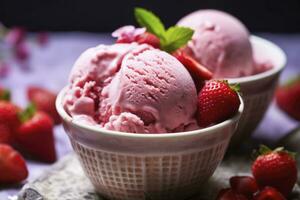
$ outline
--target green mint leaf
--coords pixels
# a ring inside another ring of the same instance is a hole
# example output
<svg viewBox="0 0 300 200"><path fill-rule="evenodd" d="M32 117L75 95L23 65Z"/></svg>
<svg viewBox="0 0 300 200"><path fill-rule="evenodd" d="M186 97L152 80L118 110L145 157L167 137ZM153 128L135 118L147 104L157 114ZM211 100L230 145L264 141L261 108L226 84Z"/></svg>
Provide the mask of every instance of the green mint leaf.
<svg viewBox="0 0 300 200"><path fill-rule="evenodd" d="M185 27L173 26L168 29L165 34L165 40L161 40L161 43L162 49L170 53L185 45L192 37L194 32L192 29Z"/></svg>
<svg viewBox="0 0 300 200"><path fill-rule="evenodd" d="M134 13L136 20L141 27L145 27L147 30L149 32L155 35L160 38L160 39L164 37L165 29L164 25L163 24L159 18L153 13L152 12L142 8L135 8Z"/></svg>

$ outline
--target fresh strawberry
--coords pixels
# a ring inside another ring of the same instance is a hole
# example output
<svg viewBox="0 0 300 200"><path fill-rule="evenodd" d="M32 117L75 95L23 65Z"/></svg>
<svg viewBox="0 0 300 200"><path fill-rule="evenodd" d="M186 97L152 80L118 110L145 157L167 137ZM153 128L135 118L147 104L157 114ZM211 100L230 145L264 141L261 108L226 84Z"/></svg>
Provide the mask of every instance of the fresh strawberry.
<svg viewBox="0 0 300 200"><path fill-rule="evenodd" d="M148 44L154 47L155 48L160 48L160 42L159 38L152 34L148 32L146 32L142 34L137 36L135 40L137 43L142 44Z"/></svg>
<svg viewBox="0 0 300 200"><path fill-rule="evenodd" d="M242 194L240 194L229 188L228 189L224 189L220 190L219 194L217 196L216 200L248 200L248 198Z"/></svg>
<svg viewBox="0 0 300 200"><path fill-rule="evenodd" d="M293 154L285 150L281 147L276 149L272 151L267 147L262 144L259 150L260 155L257 157L252 166L252 173L257 183L261 189L267 186L274 187L276 189L286 197L290 194L296 182L297 178L297 168L295 159Z"/></svg>
<svg viewBox="0 0 300 200"><path fill-rule="evenodd" d="M51 118L47 114L40 111L36 111L33 105L31 105L20 115L22 123L18 130L16 138L19 146L21 150L28 154L32 157L38 160L51 163L56 160L56 154L54 141L53 128L53 123Z"/></svg>
<svg viewBox="0 0 300 200"><path fill-rule="evenodd" d="M259 189L256 182L254 178L249 176L235 176L230 178L230 184L232 189L238 193L242 194L249 198L253 198L252 197Z"/></svg>
<svg viewBox="0 0 300 200"><path fill-rule="evenodd" d="M55 107L55 103L56 97L57 95L45 89L39 87L35 87L33 86L27 89L27 94L28 98L37 108L37 109L46 113L51 116L55 124L59 124L61 121L60 117L57 112Z"/></svg>
<svg viewBox="0 0 300 200"><path fill-rule="evenodd" d="M10 128L4 124L0 124L0 143L9 144L13 144L14 138Z"/></svg>
<svg viewBox="0 0 300 200"><path fill-rule="evenodd" d="M22 156L10 146L5 144L0 144L0 183L4 184L17 183L22 181L26 179L28 175L28 172L26 164Z"/></svg>
<svg viewBox="0 0 300 200"><path fill-rule="evenodd" d="M227 81L216 80L212 80L205 83L205 84L201 90L198 95L198 121L200 126L203 127L209 126L209 125L221 122L233 116L238 110L240 103L239 97L237 93L238 89L238 85L230 86Z"/></svg>
<svg viewBox="0 0 300 200"><path fill-rule="evenodd" d="M275 189L271 187L265 187L262 191L256 194L253 199L256 200L285 200L285 197L279 192Z"/></svg>
<svg viewBox="0 0 300 200"><path fill-rule="evenodd" d="M202 82L205 80L209 80L212 78L213 74L207 68L203 66L190 56L181 50L179 50L174 53L173 52L173 56L177 58L186 68L189 72L193 78L198 89L199 89L199 85L202 86Z"/></svg>
<svg viewBox="0 0 300 200"><path fill-rule="evenodd" d="M7 128L9 128L11 133L15 133L15 131L18 127L20 125L20 121L18 115L20 111L20 108L13 104L7 101L0 101L0 125L4 126Z"/></svg>
<svg viewBox="0 0 300 200"><path fill-rule="evenodd" d="M297 120L300 120L300 76L290 81L286 84L285 85L278 88L276 92L276 101L279 107L291 117Z"/></svg>

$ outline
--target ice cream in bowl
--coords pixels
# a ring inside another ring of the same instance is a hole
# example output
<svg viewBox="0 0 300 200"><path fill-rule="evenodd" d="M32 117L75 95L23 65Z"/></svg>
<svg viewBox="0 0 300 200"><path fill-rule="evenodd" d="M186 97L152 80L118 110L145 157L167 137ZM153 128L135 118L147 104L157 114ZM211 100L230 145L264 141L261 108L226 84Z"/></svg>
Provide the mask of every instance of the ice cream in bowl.
<svg viewBox="0 0 300 200"><path fill-rule="evenodd" d="M195 31L193 36L184 49L185 52L210 70L213 74L213 78L225 78L231 83L240 84L240 89L245 105L245 109L240 121L237 131L233 137L232 143L234 146L246 141L262 119L267 109L271 102L280 75L286 64L286 57L284 52L275 44L265 39L255 36L250 36L249 32L245 26L236 18L224 12L216 10L199 10L185 16L178 23L178 25L191 28Z"/></svg>
<svg viewBox="0 0 300 200"><path fill-rule="evenodd" d="M173 27L170 32L176 33L176 39L171 39L175 36L166 32L164 44L157 45L157 38L147 30L158 31L157 27L137 29L131 26L126 26L116 31L113 35L118 37L117 43L109 45L101 45L88 49L79 56L70 73L68 85L59 93L56 103L57 110L63 121L63 125L68 135L74 150L86 174L99 194L109 199L127 200L156 199L185 199L197 193L202 184L208 180L222 160L232 135L236 128L240 117L243 111L243 100L236 91L238 85L231 85L223 80L205 80L212 76L210 72L204 69L194 60L179 52L173 53L189 40L193 33L191 29L178 27ZM142 9L137 9L136 13L143 22L151 17L155 17L152 13Z"/></svg>

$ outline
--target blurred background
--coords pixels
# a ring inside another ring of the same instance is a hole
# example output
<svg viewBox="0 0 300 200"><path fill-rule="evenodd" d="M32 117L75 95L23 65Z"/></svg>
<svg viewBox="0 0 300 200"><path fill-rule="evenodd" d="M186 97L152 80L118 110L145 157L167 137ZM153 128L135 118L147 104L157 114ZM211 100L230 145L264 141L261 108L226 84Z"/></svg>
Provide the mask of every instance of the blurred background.
<svg viewBox="0 0 300 200"><path fill-rule="evenodd" d="M160 1L157 0L147 1L134 0L111 1L91 0L86 1L80 0L50 0L46 1L34 0L18 1L20 0L0 0L0 18L1 22L8 26L24 26L31 30L71 31L75 30L97 32L109 32L125 24L134 24L134 19L132 14L133 7L138 6L147 8L158 14L167 26L174 24L183 16L197 9L212 8L226 11L237 17L253 32L273 32L290 33L300 31L300 0L279 1L269 0L251 0L246 1L236 0L188 0L172 1L168 0Z"/></svg>

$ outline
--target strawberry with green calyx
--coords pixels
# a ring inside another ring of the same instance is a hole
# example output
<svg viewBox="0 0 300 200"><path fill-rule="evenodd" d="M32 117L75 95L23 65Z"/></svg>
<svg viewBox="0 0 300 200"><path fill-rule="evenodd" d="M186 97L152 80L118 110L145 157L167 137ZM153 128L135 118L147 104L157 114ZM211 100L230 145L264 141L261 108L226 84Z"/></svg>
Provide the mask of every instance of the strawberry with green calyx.
<svg viewBox="0 0 300 200"><path fill-rule="evenodd" d="M282 147L277 148L274 150L269 149L267 146L261 145L258 151L260 155L256 159L252 165L252 173L257 183L261 189L267 186L273 187L286 197L290 194L296 182L297 178L297 167L294 153L289 152Z"/></svg>
<svg viewBox="0 0 300 200"><path fill-rule="evenodd" d="M279 87L276 92L276 101L278 106L291 117L295 119L300 121L300 74L299 76L289 81L284 85Z"/></svg>
<svg viewBox="0 0 300 200"><path fill-rule="evenodd" d="M211 80L206 82L202 89L200 91L198 95L198 122L201 127L206 127L223 121L235 115L239 109L240 101L238 94L239 89L239 85L231 85L225 80Z"/></svg>
<svg viewBox="0 0 300 200"><path fill-rule="evenodd" d="M10 146L5 144L0 144L0 184L8 184L17 183L22 181L26 179L28 175L28 170L25 162L22 156Z"/></svg>
<svg viewBox="0 0 300 200"><path fill-rule="evenodd" d="M56 153L54 140L53 129L53 122L51 118L45 113L40 111L36 111L35 105L31 104L20 114L20 118L22 123L18 129L16 137L19 146L22 151L28 154L33 158L44 162L53 163L56 159Z"/></svg>
<svg viewBox="0 0 300 200"><path fill-rule="evenodd" d="M27 88L27 96L30 101L35 105L37 109L46 113L52 118L55 124L57 124L61 123L61 119L56 109L55 105L56 97L57 95L51 91L48 90L44 88L33 86L31 86Z"/></svg>

